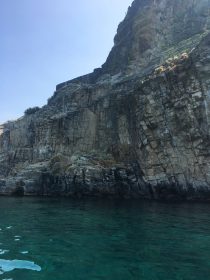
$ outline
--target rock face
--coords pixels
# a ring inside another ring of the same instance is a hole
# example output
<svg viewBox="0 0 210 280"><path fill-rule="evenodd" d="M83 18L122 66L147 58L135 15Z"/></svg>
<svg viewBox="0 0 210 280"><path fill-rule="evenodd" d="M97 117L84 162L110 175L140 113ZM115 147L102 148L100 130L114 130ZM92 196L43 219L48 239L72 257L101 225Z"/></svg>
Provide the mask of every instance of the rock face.
<svg viewBox="0 0 210 280"><path fill-rule="evenodd" d="M210 0L135 0L129 9L124 21L120 23L113 47L104 65L92 73L58 85L53 96L48 100L48 104L39 110L33 110L17 121L7 123L0 127L0 193L19 195L86 195L134 197L141 197L157 199L173 199L210 200L210 28Z"/></svg>

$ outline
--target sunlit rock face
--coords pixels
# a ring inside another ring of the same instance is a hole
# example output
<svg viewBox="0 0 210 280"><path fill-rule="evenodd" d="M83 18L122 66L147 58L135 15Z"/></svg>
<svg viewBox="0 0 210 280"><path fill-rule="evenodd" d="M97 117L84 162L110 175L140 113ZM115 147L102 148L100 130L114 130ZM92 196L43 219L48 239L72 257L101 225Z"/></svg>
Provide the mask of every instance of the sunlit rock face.
<svg viewBox="0 0 210 280"><path fill-rule="evenodd" d="M82 195L136 197L159 199L194 199L206 200L210 199L210 69L209 0L179 0L175 1L167 0L152 1L148 0L135 0L129 9L124 21L120 23L113 47L104 65L92 73L58 85L53 96L48 100L48 104L39 110L33 110L17 121L4 124L0 131L0 190L1 194L26 195Z"/></svg>

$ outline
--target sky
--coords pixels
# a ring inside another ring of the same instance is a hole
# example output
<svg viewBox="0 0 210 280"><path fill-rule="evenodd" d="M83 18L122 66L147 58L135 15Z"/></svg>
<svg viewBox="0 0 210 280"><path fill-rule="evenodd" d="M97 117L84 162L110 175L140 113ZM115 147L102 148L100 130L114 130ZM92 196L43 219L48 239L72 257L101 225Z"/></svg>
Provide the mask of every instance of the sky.
<svg viewBox="0 0 210 280"><path fill-rule="evenodd" d="M93 69L101 66L105 61L113 45L113 39L120 21L122 21L132 0L0 0L0 101L0 123L4 122L8 120L13 120L23 115L26 108L37 106L42 106L47 103L47 99L52 95L55 90L56 84L66 81L84 74L90 73Z"/></svg>

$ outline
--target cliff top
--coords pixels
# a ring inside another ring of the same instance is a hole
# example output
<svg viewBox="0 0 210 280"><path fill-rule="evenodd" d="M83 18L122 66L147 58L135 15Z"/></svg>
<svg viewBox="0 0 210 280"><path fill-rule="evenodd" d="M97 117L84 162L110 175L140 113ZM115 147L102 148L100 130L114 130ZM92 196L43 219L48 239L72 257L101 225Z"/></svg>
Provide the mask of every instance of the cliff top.
<svg viewBox="0 0 210 280"><path fill-rule="evenodd" d="M74 79L74 82L94 83L104 75L110 76L119 75L123 76L136 74L143 76L149 73L168 59L178 56L185 52L187 53L197 46L204 36L209 32L210 26L210 0L178 0L174 1L168 0L135 0L129 8L125 19L119 24L117 33L114 39L114 45L106 61L101 68L96 69L93 73ZM58 88L63 86L63 83Z"/></svg>

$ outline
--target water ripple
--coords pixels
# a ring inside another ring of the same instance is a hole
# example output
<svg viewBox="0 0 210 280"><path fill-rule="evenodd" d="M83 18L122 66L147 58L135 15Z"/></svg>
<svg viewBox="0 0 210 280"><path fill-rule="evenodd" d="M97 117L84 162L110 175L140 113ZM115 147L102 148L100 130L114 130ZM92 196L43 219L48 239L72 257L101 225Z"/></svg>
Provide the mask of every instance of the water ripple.
<svg viewBox="0 0 210 280"><path fill-rule="evenodd" d="M2 255L9 252L9 250L6 250L0 249L0 255Z"/></svg>
<svg viewBox="0 0 210 280"><path fill-rule="evenodd" d="M2 273L13 271L15 269L24 269L37 271L41 271L41 267L33 262L29 261L21 260L10 260L0 259L0 274L4 274Z"/></svg>

